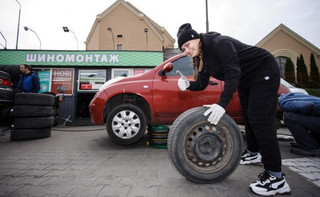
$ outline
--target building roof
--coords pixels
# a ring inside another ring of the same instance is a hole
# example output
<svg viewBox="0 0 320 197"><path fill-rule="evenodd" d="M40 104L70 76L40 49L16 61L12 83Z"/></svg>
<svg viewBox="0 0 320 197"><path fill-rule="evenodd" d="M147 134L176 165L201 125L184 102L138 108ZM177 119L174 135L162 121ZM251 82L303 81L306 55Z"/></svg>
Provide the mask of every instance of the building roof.
<svg viewBox="0 0 320 197"><path fill-rule="evenodd" d="M167 31L164 27L162 27L155 22L147 16L137 8L130 3L124 0L118 0L114 3L108 8L100 14L98 14L94 23L91 29L86 41L88 41L96 27L98 22L110 13L117 7L121 4L127 8L133 13L140 19L145 21L150 27L151 29L160 40L162 41L164 40L163 35L164 33L174 44L175 40Z"/></svg>
<svg viewBox="0 0 320 197"><path fill-rule="evenodd" d="M283 24L282 23L272 31L259 42L255 45L259 47L260 47L270 40L271 38L281 31L285 33L307 48L318 56L320 55L320 49L299 35L289 28Z"/></svg>

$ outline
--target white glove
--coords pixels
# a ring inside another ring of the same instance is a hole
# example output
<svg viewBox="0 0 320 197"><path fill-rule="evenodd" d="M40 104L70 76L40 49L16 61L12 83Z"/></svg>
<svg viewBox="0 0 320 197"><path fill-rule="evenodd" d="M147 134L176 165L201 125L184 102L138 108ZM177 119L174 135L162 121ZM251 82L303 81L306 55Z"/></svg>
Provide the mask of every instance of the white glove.
<svg viewBox="0 0 320 197"><path fill-rule="evenodd" d="M185 91L190 85L190 82L185 78L180 78L178 81L178 85L181 91Z"/></svg>
<svg viewBox="0 0 320 197"><path fill-rule="evenodd" d="M225 109L219 105L217 104L213 104L211 105L204 105L204 107L209 107L209 109L204 112L204 116L205 116L209 115L208 120L211 124L217 125L219 121L225 112Z"/></svg>
<svg viewBox="0 0 320 197"><path fill-rule="evenodd" d="M190 85L190 83L182 73L178 70L175 72L181 76L179 80L178 81L178 87L179 87L181 91L185 91Z"/></svg>

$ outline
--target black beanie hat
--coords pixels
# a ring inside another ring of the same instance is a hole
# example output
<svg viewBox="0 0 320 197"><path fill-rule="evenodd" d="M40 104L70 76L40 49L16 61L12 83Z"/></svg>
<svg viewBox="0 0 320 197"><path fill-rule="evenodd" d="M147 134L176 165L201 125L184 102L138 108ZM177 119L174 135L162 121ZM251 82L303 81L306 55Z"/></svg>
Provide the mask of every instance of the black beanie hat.
<svg viewBox="0 0 320 197"><path fill-rule="evenodd" d="M191 24L187 23L182 25L181 25L179 29L177 34L178 40L178 45L180 49L181 50L182 50L181 48L184 43L190 40L196 39L201 37L200 36L194 29L193 31Z"/></svg>

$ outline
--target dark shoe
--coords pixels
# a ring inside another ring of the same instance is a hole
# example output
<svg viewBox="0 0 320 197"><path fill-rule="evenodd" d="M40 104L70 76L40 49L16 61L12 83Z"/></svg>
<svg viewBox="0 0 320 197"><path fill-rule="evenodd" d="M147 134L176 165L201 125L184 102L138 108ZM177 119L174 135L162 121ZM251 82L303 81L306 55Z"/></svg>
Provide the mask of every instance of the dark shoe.
<svg viewBox="0 0 320 197"><path fill-rule="evenodd" d="M318 149L305 150L300 148L292 148L291 151L292 153L300 155L311 156L316 156L320 157L320 151L319 147Z"/></svg>
<svg viewBox="0 0 320 197"><path fill-rule="evenodd" d="M250 189L256 194L266 196L270 196L278 194L286 194L291 192L291 190L287 182L286 182L284 174L283 173L281 178L277 178L269 173L265 171L265 172L260 174L258 177L259 179L249 185Z"/></svg>

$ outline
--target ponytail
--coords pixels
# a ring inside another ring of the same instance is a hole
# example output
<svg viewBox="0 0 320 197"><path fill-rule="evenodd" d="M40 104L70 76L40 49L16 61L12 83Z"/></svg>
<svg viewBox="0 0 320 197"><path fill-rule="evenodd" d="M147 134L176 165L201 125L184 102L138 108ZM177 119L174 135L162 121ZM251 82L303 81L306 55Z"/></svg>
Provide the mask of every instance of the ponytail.
<svg viewBox="0 0 320 197"><path fill-rule="evenodd" d="M202 71L203 67L203 56L201 40L200 39L199 46L199 56L195 57L193 57L193 80L197 80L198 78L198 73Z"/></svg>

